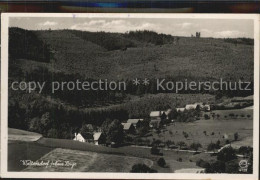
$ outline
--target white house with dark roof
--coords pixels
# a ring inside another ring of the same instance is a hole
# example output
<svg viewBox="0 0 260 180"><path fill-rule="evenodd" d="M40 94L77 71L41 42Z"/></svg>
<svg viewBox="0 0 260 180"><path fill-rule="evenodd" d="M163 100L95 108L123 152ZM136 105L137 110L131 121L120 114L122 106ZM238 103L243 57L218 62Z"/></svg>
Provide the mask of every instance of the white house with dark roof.
<svg viewBox="0 0 260 180"><path fill-rule="evenodd" d="M123 126L123 130L127 133L134 133L135 132L135 128L133 124L131 123L121 123Z"/></svg>
<svg viewBox="0 0 260 180"><path fill-rule="evenodd" d="M73 140L82 142L86 142L86 137L85 139L81 133L75 133L75 136Z"/></svg>
<svg viewBox="0 0 260 180"><path fill-rule="evenodd" d="M176 111L179 112L184 112L185 110L185 108L176 108Z"/></svg>
<svg viewBox="0 0 260 180"><path fill-rule="evenodd" d="M96 145L105 144L105 140L104 133L100 132L96 132L93 134L94 144Z"/></svg>
<svg viewBox="0 0 260 180"><path fill-rule="evenodd" d="M197 104L187 104L185 107L186 110L195 110L199 108L200 106Z"/></svg>
<svg viewBox="0 0 260 180"><path fill-rule="evenodd" d="M139 126L139 124L144 120L142 119L128 119L127 122L128 123L134 124L133 125L135 128Z"/></svg>

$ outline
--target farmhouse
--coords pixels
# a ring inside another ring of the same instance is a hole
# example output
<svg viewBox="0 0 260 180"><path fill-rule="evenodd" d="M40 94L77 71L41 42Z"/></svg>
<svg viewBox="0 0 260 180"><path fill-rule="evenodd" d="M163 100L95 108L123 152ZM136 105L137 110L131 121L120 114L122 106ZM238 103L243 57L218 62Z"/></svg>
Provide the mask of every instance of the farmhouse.
<svg viewBox="0 0 260 180"><path fill-rule="evenodd" d="M176 108L176 111L179 112L184 112L185 108Z"/></svg>
<svg viewBox="0 0 260 180"><path fill-rule="evenodd" d="M89 134L75 133L75 136L73 140L83 142L93 142L93 137Z"/></svg>
<svg viewBox="0 0 260 180"><path fill-rule="evenodd" d="M120 123L124 126L123 127L124 132L133 134L135 132L135 128L132 123Z"/></svg>
<svg viewBox="0 0 260 180"><path fill-rule="evenodd" d="M96 145L99 145L107 143L106 142L104 134L101 132L95 132L93 136L95 146Z"/></svg>
<svg viewBox="0 0 260 180"><path fill-rule="evenodd" d="M131 123L135 128L139 126L142 120L143 122L143 119L129 119L128 118L127 123Z"/></svg>
<svg viewBox="0 0 260 180"><path fill-rule="evenodd" d="M196 110L200 108L201 107L197 104L187 104L185 107L186 110Z"/></svg>
<svg viewBox="0 0 260 180"><path fill-rule="evenodd" d="M169 114L173 111L171 109L167 109L169 110L165 111L166 119L169 119Z"/></svg>
<svg viewBox="0 0 260 180"><path fill-rule="evenodd" d="M150 118L153 119L159 119L157 118L164 119L169 119L169 115L172 110L170 109L166 110L168 111L151 111L150 114Z"/></svg>
<svg viewBox="0 0 260 180"><path fill-rule="evenodd" d="M153 128L159 128L160 124L162 119L166 119L167 116L165 112L163 111L151 111L150 116L151 120L149 124L150 127Z"/></svg>

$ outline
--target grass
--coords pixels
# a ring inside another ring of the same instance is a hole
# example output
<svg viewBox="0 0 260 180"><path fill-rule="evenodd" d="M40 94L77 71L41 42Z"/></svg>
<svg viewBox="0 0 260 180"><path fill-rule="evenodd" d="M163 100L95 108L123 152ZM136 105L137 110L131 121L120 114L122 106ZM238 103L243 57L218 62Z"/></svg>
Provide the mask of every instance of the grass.
<svg viewBox="0 0 260 180"><path fill-rule="evenodd" d="M230 119L231 116L238 119L252 119L253 117L253 109L235 109L231 110L217 110L211 112L214 113L215 113L216 119L218 114L219 116L219 118L224 119Z"/></svg>
<svg viewBox="0 0 260 180"><path fill-rule="evenodd" d="M107 154L98 153L86 151L71 150L58 148L52 151L44 156L40 160L44 161L53 160L58 160L61 162L70 161L70 163L77 163L73 168L64 166L48 166L47 168L44 166L34 167L32 166L25 169L24 171L29 171L40 172L44 171L51 172L130 172L133 165L139 163L143 163L150 167L154 164L151 160L140 158L135 157L123 156Z"/></svg>
<svg viewBox="0 0 260 180"><path fill-rule="evenodd" d="M165 142L168 140L174 141L176 143L180 141L184 141L188 145L194 142L199 142L202 146L203 149L207 149L207 145L212 142L216 143L219 139L221 143L224 146L226 139L222 139L224 135L227 135L229 140L232 141L234 140L234 133L238 133L239 137L238 140L241 140L245 138L253 136L253 121L245 119L238 119L218 120L201 120L190 123L185 123L177 122L173 125L167 126L165 130L160 133L159 135L153 132L152 136L148 137L151 141L153 138L158 139ZM186 139L183 134L183 131L188 134L188 138ZM207 131L205 136L204 131ZM168 132L172 132L172 136L170 133ZM212 134L214 131L214 135Z"/></svg>
<svg viewBox="0 0 260 180"><path fill-rule="evenodd" d="M42 135L38 133L26 131L25 130L21 130L12 128L8 128L8 140L17 141L37 141L40 137L41 139Z"/></svg>
<svg viewBox="0 0 260 180"><path fill-rule="evenodd" d="M186 152L164 151L163 152L164 155L162 156L151 155L150 150L149 148L142 148L127 146L116 148L112 148L101 146L96 146L91 144L78 142L77 141L57 139L45 138L43 138L37 142L40 143L40 144L54 148L62 148L66 149L82 151L86 151L94 153L111 155L115 155L119 156L123 159L126 157L133 157L145 159L149 159L154 162L152 168L157 170L158 172L165 173L174 172L174 170L184 168L182 167L191 168L197 167L194 162L189 162L189 158L192 154L193 153ZM159 157L163 157L166 161L166 162L169 167L163 168L162 168L157 165L157 161ZM183 160L182 162L178 162L177 160L180 156ZM113 163L118 164L118 161Z"/></svg>
<svg viewBox="0 0 260 180"><path fill-rule="evenodd" d="M30 160L35 161L42 157L44 155L54 149L49 147L48 147L32 142L20 142L16 141L14 142L12 141L8 143L8 171L20 171L27 167L25 166L23 166L21 162L21 160Z"/></svg>

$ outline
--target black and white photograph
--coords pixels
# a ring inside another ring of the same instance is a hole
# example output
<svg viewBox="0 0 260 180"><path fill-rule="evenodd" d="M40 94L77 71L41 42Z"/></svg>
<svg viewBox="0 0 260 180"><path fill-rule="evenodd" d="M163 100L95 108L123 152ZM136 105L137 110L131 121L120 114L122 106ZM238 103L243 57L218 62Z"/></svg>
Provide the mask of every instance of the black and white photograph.
<svg viewBox="0 0 260 180"><path fill-rule="evenodd" d="M1 25L1 147L1 169L3 177L42 177L103 178L184 178L241 179L257 179L259 158L259 15L188 14L72 14L9 13L2 14Z"/></svg>

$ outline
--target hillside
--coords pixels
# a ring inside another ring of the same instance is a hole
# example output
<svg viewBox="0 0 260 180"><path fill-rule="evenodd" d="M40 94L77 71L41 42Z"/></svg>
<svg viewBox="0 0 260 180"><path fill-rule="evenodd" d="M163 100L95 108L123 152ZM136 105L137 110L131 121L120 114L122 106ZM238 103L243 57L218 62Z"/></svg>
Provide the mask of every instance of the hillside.
<svg viewBox="0 0 260 180"><path fill-rule="evenodd" d="M177 43L172 40L173 36L162 36L166 40L155 42L151 41L147 38L142 38L138 39L140 32L135 36L131 34L125 34L98 32L94 33L68 30L46 31L29 31L37 41L39 43L46 44L51 54L50 59L51 66L54 70L69 73L78 73L85 77L96 79L100 78L115 79L131 79L137 77L161 78L168 77L178 78L205 79L209 80L222 78L226 79L235 80L242 78L249 80L253 80L253 66L254 62L253 53L253 46L246 41L227 39L199 38L180 37ZM38 52L34 58L30 56L27 58L21 56L21 59L25 59L37 61L42 61L38 57ZM12 39L12 35L21 30L16 28L10 28L10 39ZM149 34L151 39L160 37L160 35ZM17 55L13 57L17 60ZM24 65L24 70L28 67ZM11 55L14 52L10 50ZM22 37L22 33L18 34Z"/></svg>

